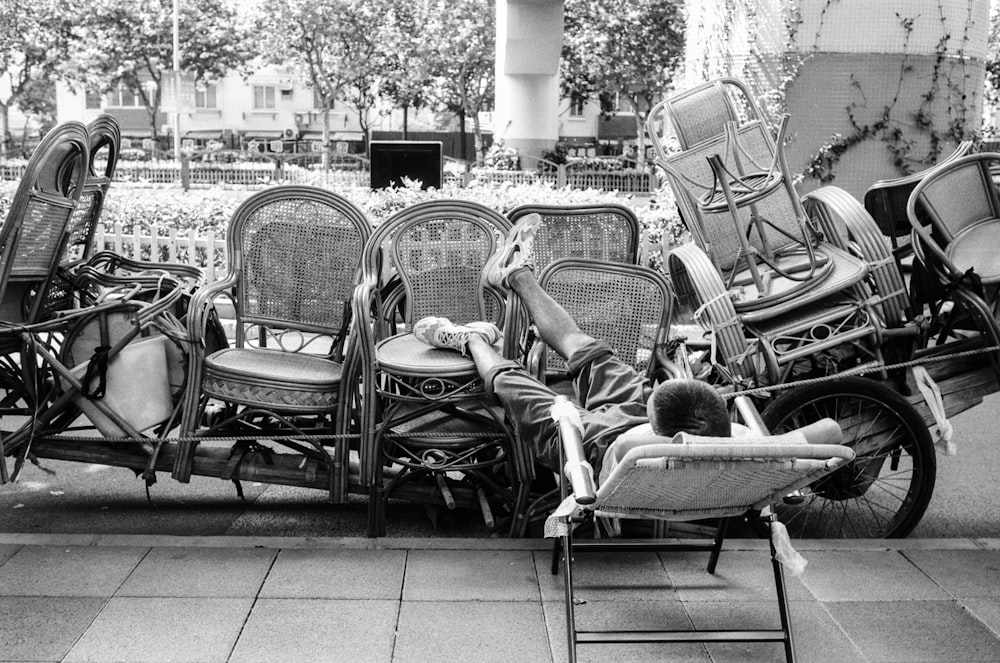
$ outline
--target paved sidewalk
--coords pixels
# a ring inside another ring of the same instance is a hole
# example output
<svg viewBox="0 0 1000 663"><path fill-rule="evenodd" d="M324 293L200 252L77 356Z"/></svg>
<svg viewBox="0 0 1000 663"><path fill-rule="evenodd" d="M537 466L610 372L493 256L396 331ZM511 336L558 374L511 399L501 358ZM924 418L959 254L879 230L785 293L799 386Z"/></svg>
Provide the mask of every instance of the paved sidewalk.
<svg viewBox="0 0 1000 663"><path fill-rule="evenodd" d="M550 543L540 540L470 539L402 539L0 534L0 661L266 663L338 661L383 663L530 662L566 661L561 578L549 575ZM788 580L795 639L800 662L1000 661L1000 539L936 539L889 541L801 541L796 545L810 563L803 575ZM749 629L777 625L765 545L761 540L728 540L715 577L704 572L704 553L638 553L616 558L591 553L578 559L582 582L594 584L581 592L580 620L590 623L628 616L649 628L653 619L669 628L694 624L712 628L725 618ZM782 661L777 644L689 645L582 647L582 661Z"/></svg>

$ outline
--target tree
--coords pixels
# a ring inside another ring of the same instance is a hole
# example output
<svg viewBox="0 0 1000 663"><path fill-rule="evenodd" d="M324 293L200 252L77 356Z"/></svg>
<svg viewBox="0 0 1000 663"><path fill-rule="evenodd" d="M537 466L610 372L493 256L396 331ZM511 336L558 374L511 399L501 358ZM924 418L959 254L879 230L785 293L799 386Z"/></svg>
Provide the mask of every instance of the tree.
<svg viewBox="0 0 1000 663"><path fill-rule="evenodd" d="M166 80L173 66L173 2L169 0L91 0L78 11L78 22L73 28L74 42L66 69L68 77L81 83L89 90L103 94L121 88L139 95L148 113L153 138L159 137L158 119ZM220 0L179 3L180 70L192 76L197 83L215 80L240 67L251 57L232 3Z"/></svg>
<svg viewBox="0 0 1000 663"><path fill-rule="evenodd" d="M561 90L564 96L582 99L603 99L602 110L608 110L606 101L615 97L628 100L636 118L637 158L641 167L644 157L644 126L647 111L671 89L674 75L683 55L684 41L683 0L565 0L565 25L561 71Z"/></svg>
<svg viewBox="0 0 1000 663"><path fill-rule="evenodd" d="M1000 106L1000 6L992 2L990 13L987 56L986 61L986 101L995 108Z"/></svg>
<svg viewBox="0 0 1000 663"><path fill-rule="evenodd" d="M263 34L263 56L273 63L292 67L313 90L324 112L323 144L330 145L330 112L337 101L347 99L357 112L367 139L368 113L376 104L377 75L383 62L380 52L383 47L380 41L387 0L359 2L351 0L265 0L259 19Z"/></svg>
<svg viewBox="0 0 1000 663"><path fill-rule="evenodd" d="M432 47L425 38L429 19L429 3L403 0L389 8L385 16L384 31L381 41L384 47L384 67L380 83L380 95L403 111L402 137L405 141L408 137L408 112L410 108L419 109L427 103L433 81Z"/></svg>
<svg viewBox="0 0 1000 663"><path fill-rule="evenodd" d="M10 139L9 112L12 106L17 105L28 115L45 108L45 103L38 95L52 92L51 86L42 85L55 79L59 63L64 60L69 39L67 17L73 15L69 5L58 0L0 0L0 101L0 157L6 157ZM53 93L49 102L54 103Z"/></svg>
<svg viewBox="0 0 1000 663"><path fill-rule="evenodd" d="M466 119L472 117L477 151L482 156L485 152L478 112L491 108L495 85L495 13L480 0L430 0L428 15L434 18L428 23L426 41L434 47L432 69L434 83L432 96L439 105L458 116L461 154L466 155Z"/></svg>

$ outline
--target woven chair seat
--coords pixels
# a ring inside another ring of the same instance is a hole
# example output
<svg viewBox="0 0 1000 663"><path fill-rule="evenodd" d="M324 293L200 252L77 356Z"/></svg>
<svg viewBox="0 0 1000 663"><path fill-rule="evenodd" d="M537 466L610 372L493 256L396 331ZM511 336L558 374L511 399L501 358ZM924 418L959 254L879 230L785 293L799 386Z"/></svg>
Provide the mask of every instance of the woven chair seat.
<svg viewBox="0 0 1000 663"><path fill-rule="evenodd" d="M416 338L412 333L405 333L385 339L376 345L375 356L380 369L399 375L425 376L429 375L446 376L456 376L475 375L476 368L472 358L450 349L440 349L430 346Z"/></svg>
<svg viewBox="0 0 1000 663"><path fill-rule="evenodd" d="M342 372L341 364L318 356L264 349L228 348L205 357L203 390L206 394L234 402L291 410L328 410L336 407Z"/></svg>
<svg viewBox="0 0 1000 663"><path fill-rule="evenodd" d="M810 281L813 286L807 289L796 288L802 283L776 275L771 281L768 296L755 298L746 295L745 301L737 300L734 305L744 322L754 322L783 315L807 305L812 304L847 289L863 280L868 273L868 266L866 262L835 246L824 244L821 250L828 260L813 276ZM781 297L785 292L791 292L794 297ZM754 289L751 284L747 288Z"/></svg>
<svg viewBox="0 0 1000 663"><path fill-rule="evenodd" d="M960 271L964 272L971 268L979 276L983 283L988 285L1000 283L1000 254L997 250L1000 245L1000 219L988 219L969 226L958 232L945 249L946 254Z"/></svg>

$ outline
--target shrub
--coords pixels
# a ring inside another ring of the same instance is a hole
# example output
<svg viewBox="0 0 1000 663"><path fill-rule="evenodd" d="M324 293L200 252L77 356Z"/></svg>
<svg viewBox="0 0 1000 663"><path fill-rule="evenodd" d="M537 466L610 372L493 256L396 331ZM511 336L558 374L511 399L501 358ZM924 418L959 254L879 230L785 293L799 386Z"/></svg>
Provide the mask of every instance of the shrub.
<svg viewBox="0 0 1000 663"><path fill-rule="evenodd" d="M668 244L682 241L685 233L677 215L669 188L661 187L652 198L620 196L614 193L595 189L583 190L556 187L550 184L513 184L456 186L449 184L440 189L421 190L417 182L408 181L403 187L375 190L362 187L347 187L334 189L363 209L376 226L407 206L429 199L454 198L476 201L505 215L521 204L566 205L617 202L632 208L653 247L647 261L658 268L661 254L656 248L664 239ZM101 220L108 228L119 222L126 233L143 232L164 236L175 230L180 233L194 232L201 236L213 230L218 236L224 234L229 220L240 203L253 193L249 190L211 189L185 191L175 188L144 188L112 185ZM0 182L0 218L6 217L17 182Z"/></svg>

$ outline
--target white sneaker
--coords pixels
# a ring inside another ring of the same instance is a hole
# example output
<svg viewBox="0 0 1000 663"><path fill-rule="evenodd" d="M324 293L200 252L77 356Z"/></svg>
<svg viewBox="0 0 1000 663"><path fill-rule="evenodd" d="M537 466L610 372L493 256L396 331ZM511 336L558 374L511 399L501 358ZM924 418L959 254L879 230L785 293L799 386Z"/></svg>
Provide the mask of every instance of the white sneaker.
<svg viewBox="0 0 1000 663"><path fill-rule="evenodd" d="M426 317L416 322L413 327L414 336L430 346L442 349L454 349L466 355L469 340L472 335L478 335L490 345L494 345L501 339L502 335L498 327L492 323L481 321L471 322L466 325L456 325L446 318L442 317Z"/></svg>

